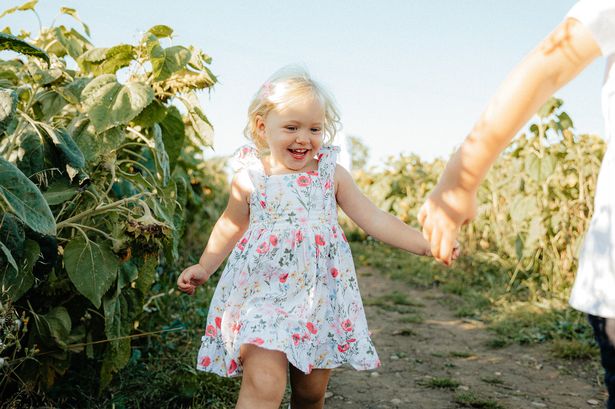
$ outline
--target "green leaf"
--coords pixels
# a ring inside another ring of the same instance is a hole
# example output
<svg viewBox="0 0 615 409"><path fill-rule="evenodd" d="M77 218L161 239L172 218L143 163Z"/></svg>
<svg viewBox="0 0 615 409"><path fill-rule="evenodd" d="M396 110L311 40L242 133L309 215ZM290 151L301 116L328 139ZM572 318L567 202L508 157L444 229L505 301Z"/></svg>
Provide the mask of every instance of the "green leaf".
<svg viewBox="0 0 615 409"><path fill-rule="evenodd" d="M71 57L76 60L82 55L87 48L88 43L86 39L82 38L76 31L72 30L68 31L64 26L59 26L54 29L54 33L57 40L64 48Z"/></svg>
<svg viewBox="0 0 615 409"><path fill-rule="evenodd" d="M134 118L153 100L154 96L153 90L147 85L135 82L130 82L124 85L119 84L114 74L106 74L98 77L91 81L84 89L82 93L82 104L97 132L101 132L119 125L124 125Z"/></svg>
<svg viewBox="0 0 615 409"><path fill-rule="evenodd" d="M34 10L34 8L38 2L38 0L32 0L26 2L19 6L13 7L6 10L1 14L0 13L0 18L18 11Z"/></svg>
<svg viewBox="0 0 615 409"><path fill-rule="evenodd" d="M14 270L17 271L18 269L16 262L12 255L10 250L6 246L3 242L0 241L0 249L3 253L7 261Z"/></svg>
<svg viewBox="0 0 615 409"><path fill-rule="evenodd" d="M47 134L51 139L54 145L62 154L65 163L76 169L80 169L85 167L85 159L83 154L71 136L63 129L52 130L54 129L50 127L45 129L47 130Z"/></svg>
<svg viewBox="0 0 615 409"><path fill-rule="evenodd" d="M139 275L137 279L135 284L135 288L140 291L144 295L148 293L152 285L155 280L155 271L158 264L158 256L155 254L145 254L143 264L139 270Z"/></svg>
<svg viewBox="0 0 615 409"><path fill-rule="evenodd" d="M4 33L0 33L0 51L5 50L10 50L21 54L28 55L44 59L49 65L50 60L46 52L39 48L29 44L25 41L18 38L12 35Z"/></svg>
<svg viewBox="0 0 615 409"><path fill-rule="evenodd" d="M56 92L63 96L68 102L75 105L80 103L81 98L81 94L83 90L91 80L91 78L77 78L67 85L63 87L55 87Z"/></svg>
<svg viewBox="0 0 615 409"><path fill-rule="evenodd" d="M71 331L71 318L66 308L59 306L54 308L48 313L43 316L49 327L50 335L55 344L62 348L66 348L66 343Z"/></svg>
<svg viewBox="0 0 615 409"><path fill-rule="evenodd" d="M114 74L119 69L128 66L136 57L135 49L132 45L123 44L108 48L95 48L86 52L79 57L78 62L83 71L95 73L95 75L108 74Z"/></svg>
<svg viewBox="0 0 615 409"><path fill-rule="evenodd" d="M0 220L0 242L6 245L8 250L14 258L20 260L24 257L25 233L22 222L15 216L9 213L2 213ZM16 265L14 269L18 269Z"/></svg>
<svg viewBox="0 0 615 409"><path fill-rule="evenodd" d="M143 128L147 128L151 127L154 123L159 123L164 120L167 114L167 110L163 104L156 99L154 99L133 121L135 125L141 126Z"/></svg>
<svg viewBox="0 0 615 409"><path fill-rule="evenodd" d="M523 242L519 234L517 234L515 240L515 253L517 260L521 260L523 255Z"/></svg>
<svg viewBox="0 0 615 409"><path fill-rule="evenodd" d="M124 127L120 126L112 128L100 133L96 133L96 131L88 118L83 116L75 118L69 126L68 130L84 155L86 162L94 164L99 162L104 156L112 154L118 148L119 148L125 139Z"/></svg>
<svg viewBox="0 0 615 409"><path fill-rule="evenodd" d="M531 250L535 247L540 238L545 237L547 233L546 229L543 224L542 217L538 216L534 216L530 223L530 227L528 235L526 241L526 248Z"/></svg>
<svg viewBox="0 0 615 409"><path fill-rule="evenodd" d="M26 240L24 247L24 258L17 264L17 270L10 264L6 265L3 271L0 271L0 288L6 289L10 298L15 302L20 298L31 288L34 283L34 277L32 273L33 268L40 255L40 249L38 244L32 240Z"/></svg>
<svg viewBox="0 0 615 409"><path fill-rule="evenodd" d="M6 130L8 125L12 119L15 113L17 105L18 100L17 95L13 90L7 89L0 89L0 135Z"/></svg>
<svg viewBox="0 0 615 409"><path fill-rule="evenodd" d="M519 224L528 219L537 213L538 209L537 201L535 197L525 196L519 195L521 196L517 196L509 206L509 210L513 223Z"/></svg>
<svg viewBox="0 0 615 409"><path fill-rule="evenodd" d="M78 190L77 188L70 185L67 180L61 179L55 179L49 186L47 190L43 194L44 198L50 206L57 205L65 202L73 198L77 194Z"/></svg>
<svg viewBox="0 0 615 409"><path fill-rule="evenodd" d="M81 236L70 241L64 250L64 263L70 279L80 293L90 300L96 308L100 307L102 297L116 278L119 265L119 261L117 257L106 243L97 244L91 241L86 242Z"/></svg>
<svg viewBox="0 0 615 409"><path fill-rule="evenodd" d="M87 35L90 36L90 30L88 26L79 18L75 9L66 7L62 7L61 6L60 11L62 14L66 14L71 16L76 20L81 23Z"/></svg>
<svg viewBox="0 0 615 409"><path fill-rule="evenodd" d="M189 50L182 46L175 46L164 48L159 46L153 48L150 57L152 65L153 81L161 81L167 79L174 73L184 68L190 60L191 55Z"/></svg>
<svg viewBox="0 0 615 409"><path fill-rule="evenodd" d="M176 107L172 106L168 108L168 112L164 120L160 123L164 145L168 155L170 171L174 170L178 158L184 146L185 138L185 128L182 117L179 111Z"/></svg>
<svg viewBox="0 0 615 409"><path fill-rule="evenodd" d="M554 97L550 97L537 112L537 115L541 118L545 118L549 116L564 103L563 102L562 100Z"/></svg>
<svg viewBox="0 0 615 409"><path fill-rule="evenodd" d="M0 198L5 203L0 203L0 207L6 207L19 218L28 226L34 230L45 235L56 235L56 229L55 220L51 211L38 187L31 181L14 165L0 157Z"/></svg>
<svg viewBox="0 0 615 409"><path fill-rule="evenodd" d="M164 187L168 184L170 177L169 158L164 145L161 128L158 124L154 124L153 129L153 134L155 146L154 151L156 156L156 160L159 170L162 174L162 183Z"/></svg>
<svg viewBox="0 0 615 409"><path fill-rule="evenodd" d="M16 165L28 178L35 174L45 170L45 148L38 134L29 130L20 135L19 142L19 148L17 151L17 158Z"/></svg>
<svg viewBox="0 0 615 409"><path fill-rule="evenodd" d="M165 25L156 25L149 29L148 32L159 38L169 37L172 35L173 31L174 30L170 27Z"/></svg>
<svg viewBox="0 0 615 409"><path fill-rule="evenodd" d="M525 164L525 170L530 176L534 180L540 183L545 181L553 172L555 168L556 164L556 158L551 155L546 155L542 158L538 157L538 155L531 153L526 157Z"/></svg>
<svg viewBox="0 0 615 409"><path fill-rule="evenodd" d="M568 129L573 127L574 126L572 120L566 112L561 112L558 116L560 128L563 129Z"/></svg>

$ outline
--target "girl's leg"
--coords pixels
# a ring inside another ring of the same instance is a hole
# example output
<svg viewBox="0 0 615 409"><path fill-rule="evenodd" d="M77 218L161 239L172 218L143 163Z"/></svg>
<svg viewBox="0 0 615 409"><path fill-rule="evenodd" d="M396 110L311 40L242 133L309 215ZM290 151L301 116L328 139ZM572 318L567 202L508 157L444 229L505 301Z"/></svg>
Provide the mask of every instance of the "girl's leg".
<svg viewBox="0 0 615 409"><path fill-rule="evenodd" d="M607 409L615 409L615 320L589 315L588 318L594 330L594 336L600 348L602 365L605 371L605 375L604 379L609 395L607 405Z"/></svg>
<svg viewBox="0 0 615 409"><path fill-rule="evenodd" d="M324 397L331 372L331 369L314 369L308 376L292 365L290 365L291 399L291 409L322 409L324 406Z"/></svg>
<svg viewBox="0 0 615 409"><path fill-rule="evenodd" d="M243 367L243 377L237 402L236 409L278 409L282 400L286 387L286 383L288 362L286 356L283 352L264 349L250 344L243 344L240 350L241 360Z"/></svg>

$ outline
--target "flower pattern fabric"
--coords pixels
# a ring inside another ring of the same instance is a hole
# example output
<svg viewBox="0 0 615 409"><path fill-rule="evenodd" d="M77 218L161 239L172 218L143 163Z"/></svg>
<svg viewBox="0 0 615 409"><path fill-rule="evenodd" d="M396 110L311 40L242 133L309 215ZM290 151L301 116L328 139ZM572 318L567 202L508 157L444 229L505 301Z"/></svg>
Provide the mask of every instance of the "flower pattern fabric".
<svg viewBox="0 0 615 409"><path fill-rule="evenodd" d="M360 371L380 367L380 361L370 337L358 285L350 248L337 220L337 208L333 183L338 147L324 146L319 151L317 171L267 176L255 147L246 146L239 149L234 158L240 170L247 171L254 187L250 197L250 218L249 227L230 255L212 299L197 361L197 369L225 376L239 376L243 372L239 356L241 344L247 344L284 352L289 362L304 373L309 373L315 368L333 368L346 364Z"/></svg>

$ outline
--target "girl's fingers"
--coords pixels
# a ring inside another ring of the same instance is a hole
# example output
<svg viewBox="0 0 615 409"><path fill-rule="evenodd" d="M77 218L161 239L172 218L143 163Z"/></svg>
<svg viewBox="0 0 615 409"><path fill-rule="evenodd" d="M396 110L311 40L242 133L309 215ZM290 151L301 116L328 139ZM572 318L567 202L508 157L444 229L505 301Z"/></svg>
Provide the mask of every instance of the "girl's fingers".
<svg viewBox="0 0 615 409"><path fill-rule="evenodd" d="M419 210L417 217L418 221L422 227L427 217L427 212L426 208L427 204L425 203L424 203Z"/></svg>

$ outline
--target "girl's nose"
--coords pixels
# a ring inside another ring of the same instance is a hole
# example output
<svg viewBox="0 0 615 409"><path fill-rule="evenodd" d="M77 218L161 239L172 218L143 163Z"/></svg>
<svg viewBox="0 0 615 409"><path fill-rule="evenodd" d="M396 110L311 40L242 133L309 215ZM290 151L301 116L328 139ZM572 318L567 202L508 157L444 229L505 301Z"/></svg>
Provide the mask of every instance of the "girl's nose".
<svg viewBox="0 0 615 409"><path fill-rule="evenodd" d="M299 143L305 143L309 142L309 137L303 132L298 132L296 138L296 142Z"/></svg>

